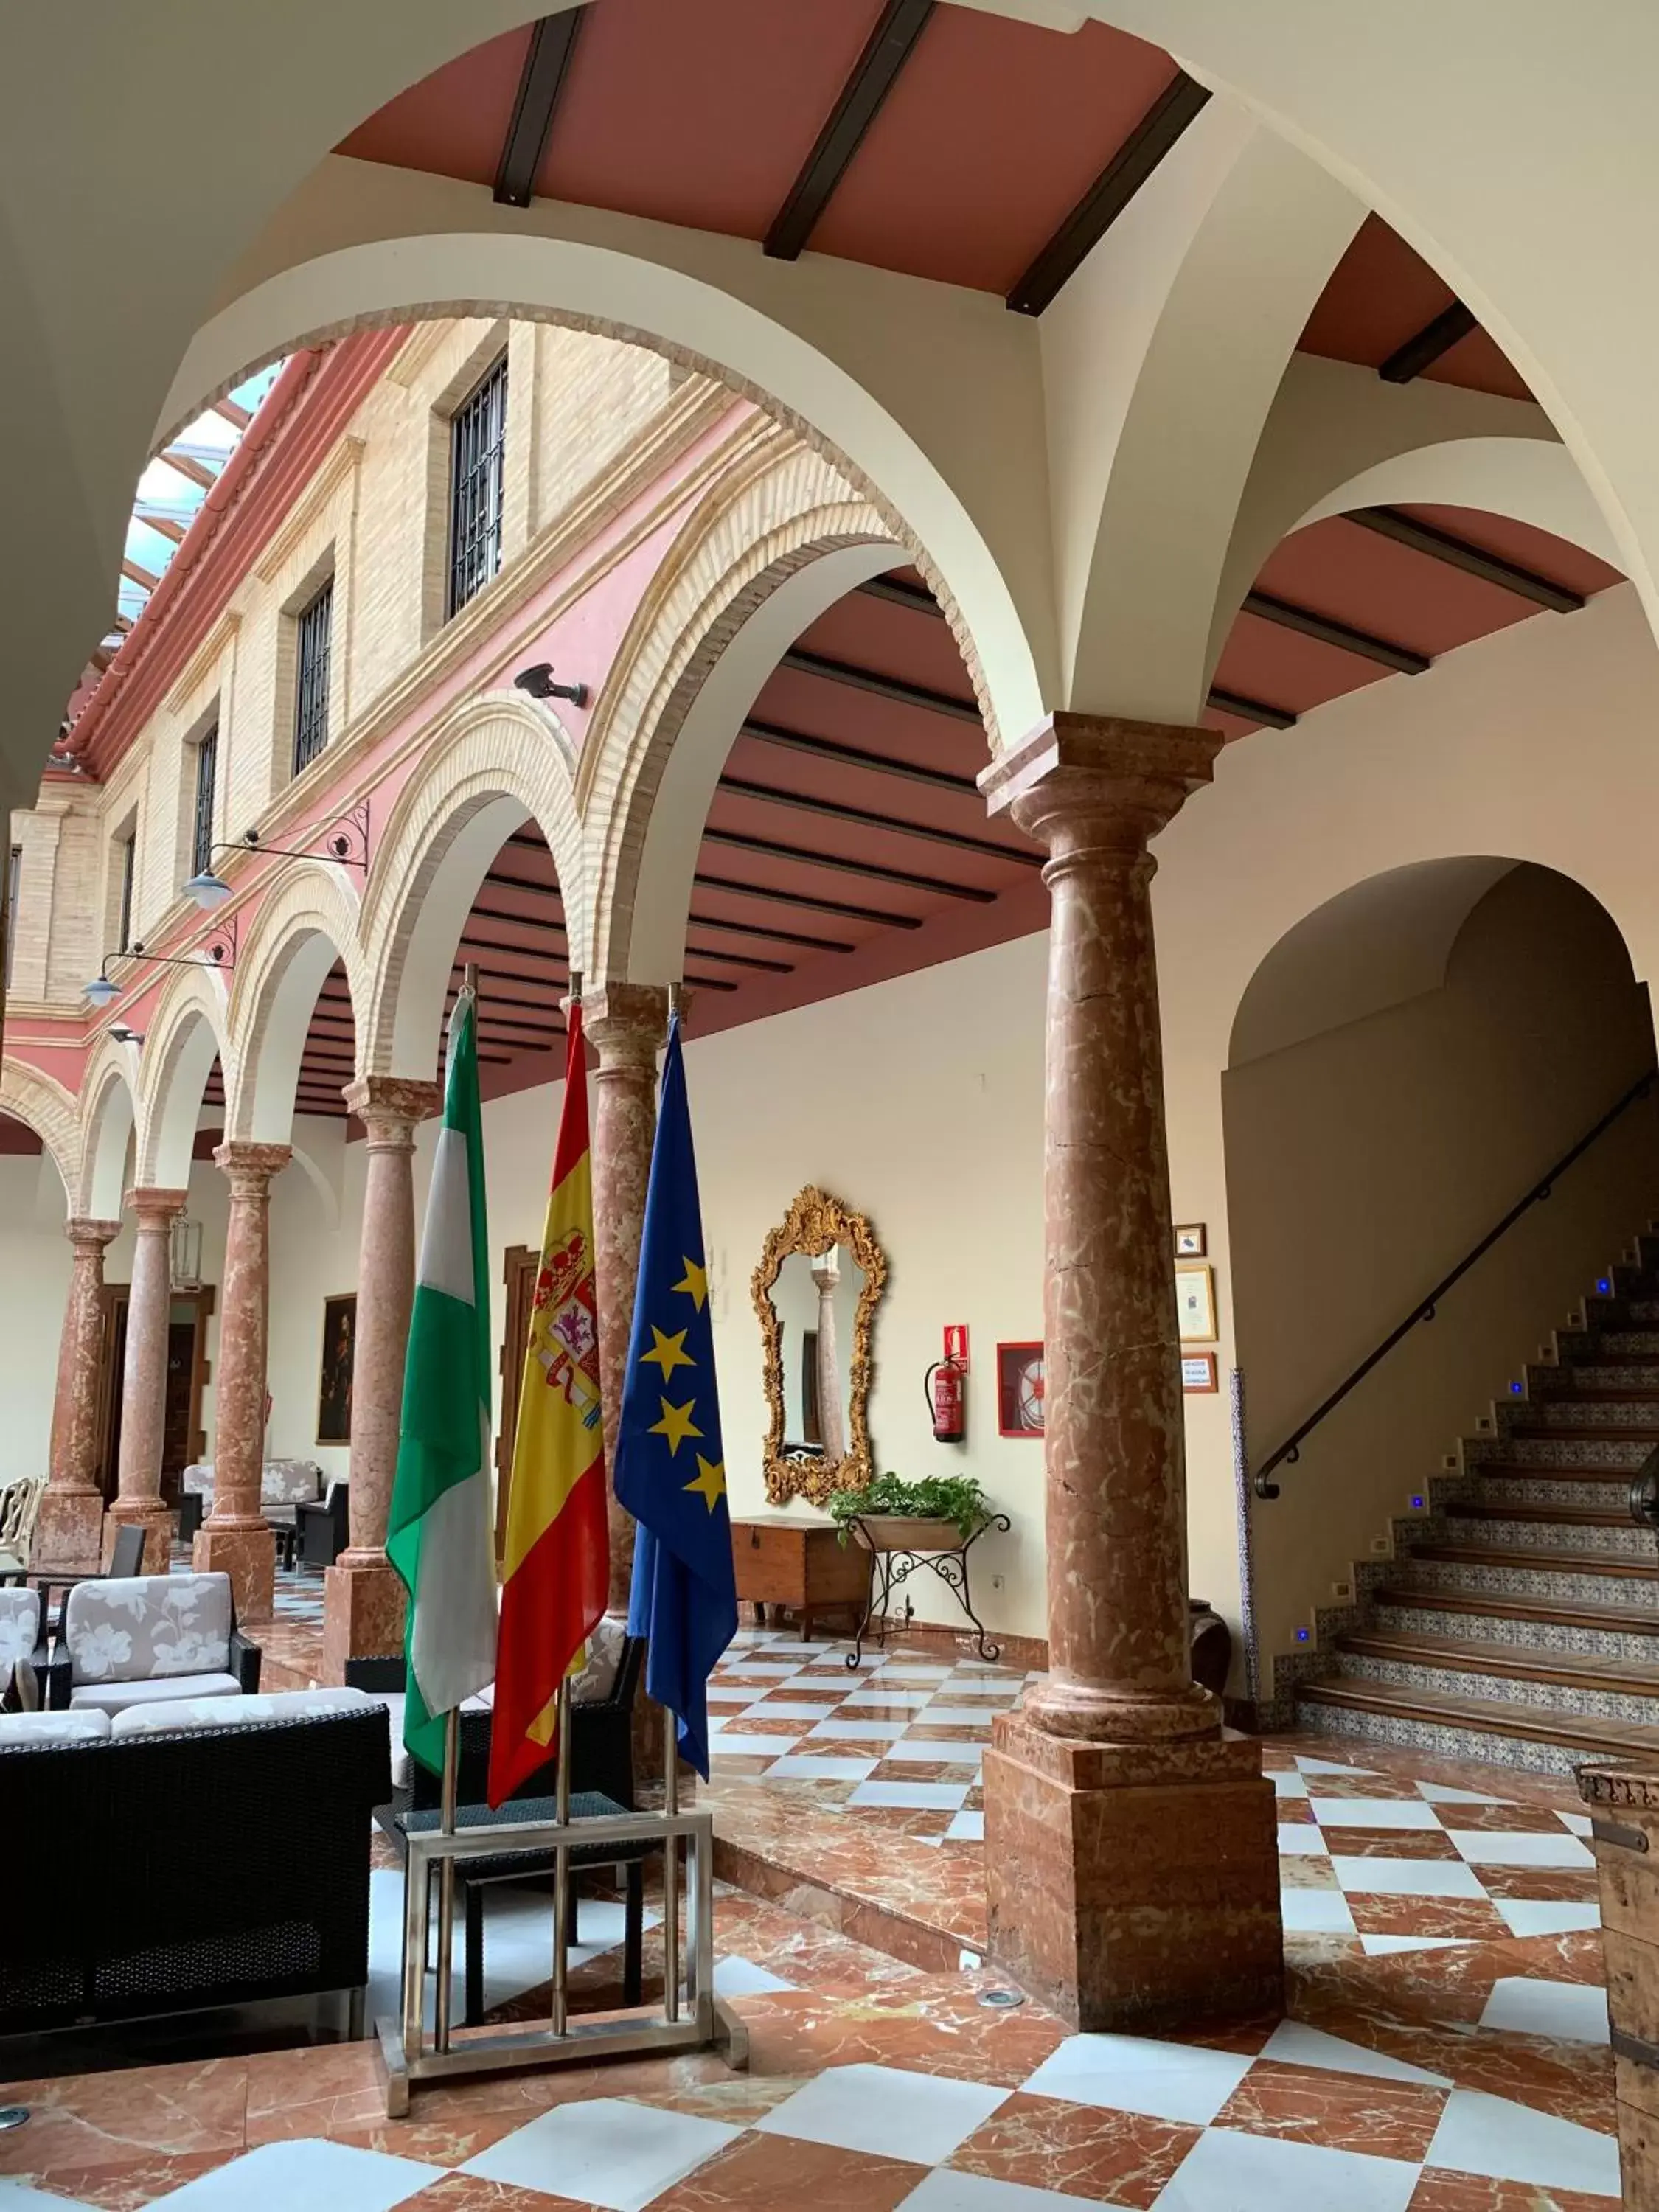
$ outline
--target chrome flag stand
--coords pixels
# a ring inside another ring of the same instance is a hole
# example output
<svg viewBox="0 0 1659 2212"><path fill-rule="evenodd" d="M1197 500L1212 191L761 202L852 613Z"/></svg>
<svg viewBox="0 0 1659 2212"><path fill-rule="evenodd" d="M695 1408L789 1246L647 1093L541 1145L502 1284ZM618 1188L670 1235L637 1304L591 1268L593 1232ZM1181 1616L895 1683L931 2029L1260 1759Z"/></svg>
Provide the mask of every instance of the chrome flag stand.
<svg viewBox="0 0 1659 2212"><path fill-rule="evenodd" d="M386 2079L387 2118L406 2118L416 2085L471 2075L707 2050L718 2051L734 2070L748 2065L748 2030L714 1987L714 1817L711 1810L678 1811L677 1728L672 1712L665 1712L665 1809L569 1820L568 1687L561 1692L556 1818L456 1827L453 1816L457 1729L453 1713L447 1719L440 1826L407 1837L402 2020L382 2015L375 2025ZM551 1850L555 1863L553 1978L550 2023L518 2029L464 2031L459 2041L451 2033L453 1875L459 1860ZM566 1890L570 1849L659 1841L664 1850L665 1990L661 2006L568 2019L567 1998ZM440 1869L440 1946L434 1968L427 1968L433 1865ZM678 1855L682 1838L688 1852L684 1994L682 1990ZM425 1984L428 1970L436 1977L434 2030L428 2044L425 2024Z"/></svg>

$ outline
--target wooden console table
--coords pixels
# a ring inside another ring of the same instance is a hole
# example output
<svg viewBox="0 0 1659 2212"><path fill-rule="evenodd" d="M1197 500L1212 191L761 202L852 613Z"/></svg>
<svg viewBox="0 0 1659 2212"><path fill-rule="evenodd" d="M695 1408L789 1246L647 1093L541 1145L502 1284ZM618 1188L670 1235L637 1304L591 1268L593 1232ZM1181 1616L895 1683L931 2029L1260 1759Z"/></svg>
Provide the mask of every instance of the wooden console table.
<svg viewBox="0 0 1659 2212"><path fill-rule="evenodd" d="M733 1522L732 1534L738 1598L755 1606L757 1621L763 1621L767 1606L799 1613L803 1639L811 1640L815 1617L821 1613L842 1613L854 1627L866 1608L872 1555L851 1541L842 1547L835 1525L778 1515Z"/></svg>

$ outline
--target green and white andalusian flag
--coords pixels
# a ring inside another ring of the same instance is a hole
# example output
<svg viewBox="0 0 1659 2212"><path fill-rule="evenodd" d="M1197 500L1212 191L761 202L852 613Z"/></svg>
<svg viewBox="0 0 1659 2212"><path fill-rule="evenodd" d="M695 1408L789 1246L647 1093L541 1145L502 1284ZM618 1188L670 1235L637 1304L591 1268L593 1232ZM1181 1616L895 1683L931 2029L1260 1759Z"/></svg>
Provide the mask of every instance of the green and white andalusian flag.
<svg viewBox="0 0 1659 2212"><path fill-rule="evenodd" d="M489 1465L491 1423L488 1246L474 996L465 990L458 998L449 1026L444 1115L431 1181L409 1334L398 1455L389 1517L386 1553L408 1589L404 1739L411 1754L434 1771L442 1769L443 1715L493 1680L497 1627Z"/></svg>

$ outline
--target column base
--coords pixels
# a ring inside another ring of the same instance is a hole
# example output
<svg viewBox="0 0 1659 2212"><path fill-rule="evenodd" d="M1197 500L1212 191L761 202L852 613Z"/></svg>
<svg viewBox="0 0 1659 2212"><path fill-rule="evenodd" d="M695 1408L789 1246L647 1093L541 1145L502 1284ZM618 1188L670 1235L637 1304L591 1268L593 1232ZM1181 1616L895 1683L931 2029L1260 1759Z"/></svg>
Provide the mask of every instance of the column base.
<svg viewBox="0 0 1659 2212"><path fill-rule="evenodd" d="M990 1960L1074 2029L1160 2034L1206 2023L1280 2014L1285 1997L1275 1797L1254 1740L1218 1735L1171 1743L1096 1744L1048 1735L1014 1713L998 1717L982 1769Z"/></svg>
<svg viewBox="0 0 1659 2212"><path fill-rule="evenodd" d="M274 1615L275 1537L268 1525L216 1527L210 1521L198 1528L192 1540L191 1567L197 1572L228 1572L231 1577L238 1626L270 1622Z"/></svg>
<svg viewBox="0 0 1659 2212"><path fill-rule="evenodd" d="M146 1534L141 1558L140 1572L149 1575L169 1573L175 1521L173 1511L155 1500L126 1504L118 1498L103 1516L100 1563L106 1569L110 1565L117 1531L125 1525L142 1525Z"/></svg>
<svg viewBox="0 0 1659 2212"><path fill-rule="evenodd" d="M321 1681L329 1686L344 1684L348 1659L400 1654L404 1650L406 1596L404 1583L383 1557L366 1564L349 1564L343 1559L326 1570L325 1578L325 1611Z"/></svg>
<svg viewBox="0 0 1659 2212"><path fill-rule="evenodd" d="M101 1494L94 1491L70 1492L49 1488L41 1495L31 1554L31 1567L37 1571L82 1571L100 1563L105 1506Z"/></svg>

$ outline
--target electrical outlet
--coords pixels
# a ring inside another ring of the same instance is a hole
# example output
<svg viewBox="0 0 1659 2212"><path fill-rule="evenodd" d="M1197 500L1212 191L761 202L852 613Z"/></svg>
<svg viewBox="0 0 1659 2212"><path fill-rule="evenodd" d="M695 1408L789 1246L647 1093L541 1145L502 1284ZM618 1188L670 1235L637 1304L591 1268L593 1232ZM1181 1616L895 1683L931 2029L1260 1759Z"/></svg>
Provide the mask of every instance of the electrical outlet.
<svg viewBox="0 0 1659 2212"><path fill-rule="evenodd" d="M1339 1582L1332 1584L1332 1595L1334 1601L1345 1603L1352 1601L1353 1594L1352 1583L1347 1582Z"/></svg>
<svg viewBox="0 0 1659 2212"><path fill-rule="evenodd" d="M1370 1549L1374 1555L1387 1555L1390 1549L1389 1540L1384 1536L1376 1536L1371 1540Z"/></svg>

